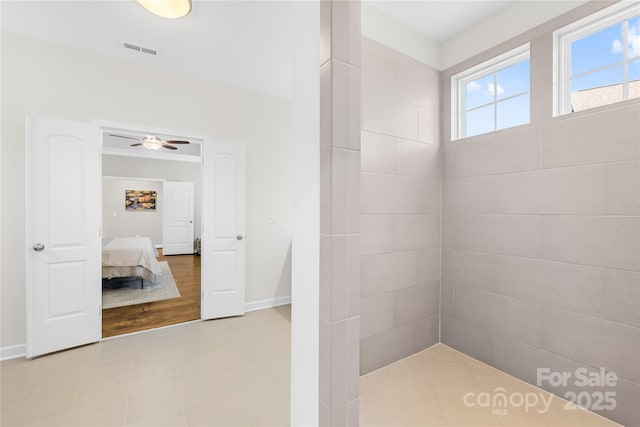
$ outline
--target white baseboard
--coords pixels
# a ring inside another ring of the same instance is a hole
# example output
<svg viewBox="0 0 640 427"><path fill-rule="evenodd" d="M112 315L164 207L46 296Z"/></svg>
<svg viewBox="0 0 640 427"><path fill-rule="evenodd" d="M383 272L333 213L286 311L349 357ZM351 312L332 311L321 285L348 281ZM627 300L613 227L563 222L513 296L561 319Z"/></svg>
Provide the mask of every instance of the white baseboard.
<svg viewBox="0 0 640 427"><path fill-rule="evenodd" d="M287 296L283 297L280 297L252 302L245 303L245 311L248 312L262 309L275 307L283 305L290 304L291 302L291 296Z"/></svg>
<svg viewBox="0 0 640 427"><path fill-rule="evenodd" d="M292 303L290 295L289 296L281 297L245 303L245 311L249 312L262 309L271 308ZM0 361L8 360L26 356L26 344L20 344L18 345L8 346L0 348ZM126 335L130 335L148 332L148 330L125 334ZM170 325L164 327L151 329L154 330L168 328L179 325ZM107 340L113 338L118 338L124 336L124 335L118 335L118 336L102 339ZM200 321L199 319L192 322Z"/></svg>
<svg viewBox="0 0 640 427"><path fill-rule="evenodd" d="M8 346L0 348L0 361L2 361L26 356L26 344L20 344L18 345Z"/></svg>

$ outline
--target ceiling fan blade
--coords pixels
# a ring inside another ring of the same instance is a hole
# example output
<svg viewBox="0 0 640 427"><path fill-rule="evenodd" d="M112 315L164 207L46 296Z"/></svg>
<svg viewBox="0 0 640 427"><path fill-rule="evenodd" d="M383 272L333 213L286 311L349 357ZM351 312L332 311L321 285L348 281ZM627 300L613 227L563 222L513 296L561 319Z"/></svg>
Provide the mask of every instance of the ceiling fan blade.
<svg viewBox="0 0 640 427"><path fill-rule="evenodd" d="M141 138L128 136L123 135L113 134L109 134L109 136L124 138L138 140Z"/></svg>
<svg viewBox="0 0 640 427"><path fill-rule="evenodd" d="M163 143L162 147L168 149L173 150L177 150L177 147L174 147L170 145L164 144Z"/></svg>
<svg viewBox="0 0 640 427"><path fill-rule="evenodd" d="M190 142L189 141L173 140L166 140L165 143L172 144L190 144Z"/></svg>
<svg viewBox="0 0 640 427"><path fill-rule="evenodd" d="M144 144L141 143L137 143L133 144L130 144L130 146L134 147L136 146L140 146Z"/></svg>

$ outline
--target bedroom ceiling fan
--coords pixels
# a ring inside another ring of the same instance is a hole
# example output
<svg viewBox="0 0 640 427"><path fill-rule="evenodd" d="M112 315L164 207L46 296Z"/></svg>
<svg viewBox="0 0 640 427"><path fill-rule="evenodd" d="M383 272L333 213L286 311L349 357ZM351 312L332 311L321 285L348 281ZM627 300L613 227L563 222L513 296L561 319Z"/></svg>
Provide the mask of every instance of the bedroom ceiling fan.
<svg viewBox="0 0 640 427"><path fill-rule="evenodd" d="M133 147L138 146L142 146L149 150L157 150L161 148L172 150L177 150L177 147L174 147L173 144L189 144L189 141L177 140L164 140L154 135L146 135L141 138L115 134L109 134L110 136L129 139L137 140L142 142L131 144L129 145Z"/></svg>

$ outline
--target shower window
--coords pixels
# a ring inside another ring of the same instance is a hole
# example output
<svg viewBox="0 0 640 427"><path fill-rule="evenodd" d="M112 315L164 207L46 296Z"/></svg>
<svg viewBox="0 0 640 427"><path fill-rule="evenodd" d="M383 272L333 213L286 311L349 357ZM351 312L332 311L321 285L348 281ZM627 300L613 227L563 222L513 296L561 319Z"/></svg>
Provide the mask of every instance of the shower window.
<svg viewBox="0 0 640 427"><path fill-rule="evenodd" d="M529 43L476 66L452 77L452 139L459 139L525 124L530 123L530 72Z"/></svg>
<svg viewBox="0 0 640 427"><path fill-rule="evenodd" d="M555 84L555 116L584 110L640 97L640 2L621 2L554 32L556 57L554 59L557 72Z"/></svg>

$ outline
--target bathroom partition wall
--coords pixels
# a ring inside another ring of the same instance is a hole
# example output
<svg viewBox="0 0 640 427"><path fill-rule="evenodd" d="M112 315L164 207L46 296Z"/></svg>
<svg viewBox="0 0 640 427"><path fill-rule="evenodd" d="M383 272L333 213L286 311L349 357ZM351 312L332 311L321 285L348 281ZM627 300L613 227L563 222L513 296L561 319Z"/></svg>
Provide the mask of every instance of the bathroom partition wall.
<svg viewBox="0 0 640 427"><path fill-rule="evenodd" d="M439 139L439 73L429 67L366 38L362 38L362 82L361 217L361 328L360 373L368 373L439 342L440 232L441 176L441 153Z"/></svg>
<svg viewBox="0 0 640 427"><path fill-rule="evenodd" d="M618 374L616 385L605 389L615 392L616 408L600 414L626 425L640 425L640 105L637 99L587 111L552 118L552 31L591 13L594 5L588 4L463 64L443 72L442 101L444 155L443 178L442 342L524 380L564 396L567 391L590 393L599 388L576 386L578 368L596 371L602 367ZM483 60L530 41L531 45L531 125L450 142L450 76ZM569 380L555 387L548 381L539 381L537 369L570 374Z"/></svg>

